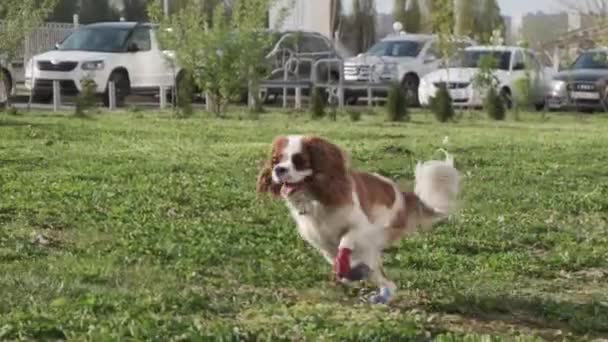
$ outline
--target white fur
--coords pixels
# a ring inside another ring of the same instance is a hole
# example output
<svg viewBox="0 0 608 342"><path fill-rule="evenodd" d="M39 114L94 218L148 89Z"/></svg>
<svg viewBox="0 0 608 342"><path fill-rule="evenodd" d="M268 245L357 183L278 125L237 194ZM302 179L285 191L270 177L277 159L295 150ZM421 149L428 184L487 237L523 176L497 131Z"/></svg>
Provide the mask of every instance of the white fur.
<svg viewBox="0 0 608 342"><path fill-rule="evenodd" d="M283 152L281 161L275 166L275 171L277 167L282 167L287 169L287 172L283 175L279 177L273 169L272 176L274 183L281 183L285 182L292 183L299 183L312 174L312 170L309 169L305 170L297 170L292 162L292 157L297 154L302 153L303 149L303 136L293 135L288 137L288 142Z"/></svg>
<svg viewBox="0 0 608 342"><path fill-rule="evenodd" d="M454 161L452 156L442 149L446 156L445 161L439 161L433 160L422 163L418 163L415 170L415 193L425 205L432 209L439 215L443 217L449 216L456 208L456 198L459 192L459 187L461 176L459 172L454 166Z"/></svg>

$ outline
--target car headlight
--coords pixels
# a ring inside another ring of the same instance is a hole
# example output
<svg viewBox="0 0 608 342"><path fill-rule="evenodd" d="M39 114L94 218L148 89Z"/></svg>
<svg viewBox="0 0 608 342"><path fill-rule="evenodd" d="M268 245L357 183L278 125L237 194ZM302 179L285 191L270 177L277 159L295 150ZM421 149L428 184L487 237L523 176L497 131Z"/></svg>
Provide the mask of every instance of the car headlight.
<svg viewBox="0 0 608 342"><path fill-rule="evenodd" d="M551 84L551 89L554 94L564 93L566 89L566 83L565 81L557 80L553 80Z"/></svg>
<svg viewBox="0 0 608 342"><path fill-rule="evenodd" d="M420 81L419 87L422 89L427 89L428 85L428 83L426 79L424 78L423 77Z"/></svg>
<svg viewBox="0 0 608 342"><path fill-rule="evenodd" d="M103 61L89 61L87 62L82 63L81 69L82 68L84 70L103 70L105 66L105 65Z"/></svg>

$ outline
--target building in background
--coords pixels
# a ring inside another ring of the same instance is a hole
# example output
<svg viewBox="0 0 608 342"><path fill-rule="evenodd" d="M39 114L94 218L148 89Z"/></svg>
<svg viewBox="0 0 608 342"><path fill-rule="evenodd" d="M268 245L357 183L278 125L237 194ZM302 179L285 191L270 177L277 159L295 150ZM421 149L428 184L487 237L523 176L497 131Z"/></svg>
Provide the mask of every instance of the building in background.
<svg viewBox="0 0 608 342"><path fill-rule="evenodd" d="M281 30L301 30L318 32L329 38L333 37L331 14L332 12L330 0L279 0L274 7L270 10L269 17L269 27ZM284 7L288 9L288 14L284 19L282 25L277 25L280 21Z"/></svg>

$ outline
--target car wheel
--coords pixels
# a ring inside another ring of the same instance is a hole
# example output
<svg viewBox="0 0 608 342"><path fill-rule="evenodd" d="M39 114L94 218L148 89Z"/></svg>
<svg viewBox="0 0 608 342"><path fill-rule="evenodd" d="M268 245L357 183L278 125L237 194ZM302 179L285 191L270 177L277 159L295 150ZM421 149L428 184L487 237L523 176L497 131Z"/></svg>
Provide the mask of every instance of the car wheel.
<svg viewBox="0 0 608 342"><path fill-rule="evenodd" d="M406 75L402 82L402 88L405 94L408 107L417 107L420 105L418 95L419 81L420 83L419 79L416 75L410 74Z"/></svg>
<svg viewBox="0 0 608 342"><path fill-rule="evenodd" d="M130 94L130 82L128 76L125 72L121 71L115 71L109 77L108 84L113 81L115 85L116 95L116 106L120 107L124 106L124 102L126 97ZM103 97L103 102L105 106L109 106L109 85Z"/></svg>

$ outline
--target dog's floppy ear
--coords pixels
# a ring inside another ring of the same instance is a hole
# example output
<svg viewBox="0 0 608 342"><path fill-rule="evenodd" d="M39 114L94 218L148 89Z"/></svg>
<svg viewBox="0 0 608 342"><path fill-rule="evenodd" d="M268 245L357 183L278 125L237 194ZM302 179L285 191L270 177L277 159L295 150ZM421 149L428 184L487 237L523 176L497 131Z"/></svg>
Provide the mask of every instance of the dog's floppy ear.
<svg viewBox="0 0 608 342"><path fill-rule="evenodd" d="M273 159L274 159L278 149L285 141L285 137L277 137L274 141L268 157L263 166L259 174L257 179L256 190L258 194L264 194L268 193L276 197L280 195L281 184L276 184L272 181L272 177Z"/></svg>
<svg viewBox="0 0 608 342"><path fill-rule="evenodd" d="M272 171L271 162L267 161L264 165L259 174L257 179L256 190L258 194L262 194L269 193L274 196L280 196L280 190L281 186L273 183L272 178Z"/></svg>

